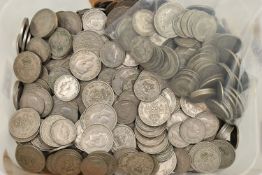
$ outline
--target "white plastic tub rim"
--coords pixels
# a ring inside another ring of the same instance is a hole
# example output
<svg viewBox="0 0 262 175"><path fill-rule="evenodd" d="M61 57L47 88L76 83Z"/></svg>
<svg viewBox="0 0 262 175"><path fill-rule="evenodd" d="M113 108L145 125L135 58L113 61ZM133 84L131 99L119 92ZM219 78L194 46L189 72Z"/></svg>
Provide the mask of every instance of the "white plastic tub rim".
<svg viewBox="0 0 262 175"><path fill-rule="evenodd" d="M248 106L243 116L238 123L240 132L239 139L239 145L236 151L236 159L233 165L227 169L218 171L214 174L227 175L255 175L262 174L262 116L259 115L262 114L262 83L260 75L262 75L262 11L259 10L262 8L262 0L177 0L185 6L202 4L203 5L208 5L215 8L218 19L226 21L228 28L235 35L239 36L243 42L243 47L239 56L243 57L243 67L248 73L251 79L251 85L248 91ZM9 136L8 127L8 122L14 110L12 99L12 88L16 79L13 73L13 62L16 56L16 49L15 45L17 36L21 22L24 17L28 17L31 19L34 13L43 8L49 8L55 11L64 10L70 10L74 11L90 7L88 0L7 0L0 0L0 55L1 64L0 65L0 110L1 114L0 133L0 175L28 175L33 174L23 171L16 163L14 153L15 155L16 142Z"/></svg>

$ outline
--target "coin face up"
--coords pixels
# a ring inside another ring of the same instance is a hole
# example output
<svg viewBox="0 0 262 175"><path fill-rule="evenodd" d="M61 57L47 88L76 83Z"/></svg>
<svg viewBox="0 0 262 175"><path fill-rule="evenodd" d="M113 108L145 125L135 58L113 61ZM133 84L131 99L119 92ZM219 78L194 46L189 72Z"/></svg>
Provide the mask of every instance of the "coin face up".
<svg viewBox="0 0 262 175"><path fill-rule="evenodd" d="M98 9L90 9L83 14L82 18L83 26L84 30L94 31L98 33L103 31L104 30L107 18L107 17L104 12Z"/></svg>

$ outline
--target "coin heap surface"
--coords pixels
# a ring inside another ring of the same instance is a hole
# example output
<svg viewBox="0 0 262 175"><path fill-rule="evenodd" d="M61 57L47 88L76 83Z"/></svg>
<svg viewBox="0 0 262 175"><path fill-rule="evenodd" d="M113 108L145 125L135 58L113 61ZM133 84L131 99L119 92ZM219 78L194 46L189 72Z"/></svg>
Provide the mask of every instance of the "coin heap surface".
<svg viewBox="0 0 262 175"><path fill-rule="evenodd" d="M24 18L17 42L18 54L14 62L13 68L18 81L14 84L13 103L17 110L9 120L9 133L18 144L15 155L18 163L23 169L35 173L46 172L61 175L91 175L165 175L190 172L211 173L231 166L234 162L239 139L237 126L233 125L245 110L246 100L244 93L248 89L247 76L243 80L240 68L242 59L238 55L242 44L238 37L218 30L221 25L215 15L215 11L209 6L192 6L185 8L177 2L165 2L157 8L138 9L134 8L129 15L122 15L135 3L132 1L121 1L108 5L105 11L97 8L81 10L77 12L67 11L54 12L49 9L39 10L33 17L30 23L28 19ZM113 35L109 32L113 26L114 30Z"/></svg>

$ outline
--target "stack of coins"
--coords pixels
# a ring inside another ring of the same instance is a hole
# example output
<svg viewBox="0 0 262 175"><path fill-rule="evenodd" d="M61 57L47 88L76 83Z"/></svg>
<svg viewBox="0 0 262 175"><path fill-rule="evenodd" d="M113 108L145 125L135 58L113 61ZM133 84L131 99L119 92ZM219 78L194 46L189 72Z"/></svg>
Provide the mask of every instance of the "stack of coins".
<svg viewBox="0 0 262 175"><path fill-rule="evenodd" d="M30 40L32 36L30 32L29 24L29 20L28 18L24 18L21 25L20 32L17 37L16 44L16 48L17 54L21 52L26 50L27 45Z"/></svg>
<svg viewBox="0 0 262 175"><path fill-rule="evenodd" d="M34 16L29 26L32 38L16 57L13 69L18 80L15 84L13 98L16 111L11 118L9 124L10 135L17 143L16 158L19 165L24 169L34 173L47 171L53 174L87 175L92 174L107 175L120 174L167 175L173 173L185 173L189 171L204 173L211 173L228 167L233 164L238 143L238 128L230 124L244 112L245 100L242 92L246 91L248 76L239 78L241 61L237 54L241 46L241 40L234 35L217 33L213 30L219 25L212 10L198 5L186 9L179 4L171 2L164 3L154 12L147 9L140 9L131 16L125 17L118 22L114 32L116 38L108 37L105 26L113 22L132 5L131 1L120 1L108 15L102 9L84 9L77 12L61 11L56 13L49 9L39 10Z"/></svg>

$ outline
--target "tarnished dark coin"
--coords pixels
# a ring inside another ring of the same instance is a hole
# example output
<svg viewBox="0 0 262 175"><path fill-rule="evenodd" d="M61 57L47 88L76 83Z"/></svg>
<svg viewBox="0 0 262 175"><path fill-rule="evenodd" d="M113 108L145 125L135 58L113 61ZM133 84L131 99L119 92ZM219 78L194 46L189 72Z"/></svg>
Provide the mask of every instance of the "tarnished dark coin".
<svg viewBox="0 0 262 175"><path fill-rule="evenodd" d="M89 174L96 175L106 175L109 167L108 166L105 160L101 157L88 156L82 161L81 166L81 171L83 174L84 175L91 175Z"/></svg>
<svg viewBox="0 0 262 175"><path fill-rule="evenodd" d="M57 13L58 21L59 28L60 27L65 28L67 30L73 35L77 34L78 33L82 30L82 23L81 19L77 13L70 11L64 11Z"/></svg>
<svg viewBox="0 0 262 175"><path fill-rule="evenodd" d="M189 171L190 170L191 162L191 158L187 151L186 151L183 149L176 148L175 151L175 152L177 159L177 165L174 171L176 173L185 173Z"/></svg>

